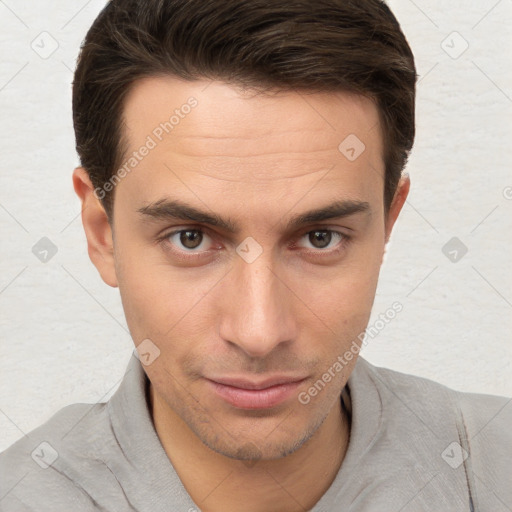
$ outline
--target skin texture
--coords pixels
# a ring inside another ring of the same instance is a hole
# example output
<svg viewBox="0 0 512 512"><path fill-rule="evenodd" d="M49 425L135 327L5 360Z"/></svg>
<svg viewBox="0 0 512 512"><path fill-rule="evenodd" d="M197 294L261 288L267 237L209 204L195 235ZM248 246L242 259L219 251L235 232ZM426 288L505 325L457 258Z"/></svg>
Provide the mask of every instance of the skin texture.
<svg viewBox="0 0 512 512"><path fill-rule="evenodd" d="M378 110L371 100L346 93L310 94L292 92L258 95L221 82L184 82L168 76L137 81L126 100L124 112L127 158L145 142L158 126L193 95L198 104L116 185L112 227L83 168L74 170L74 187L82 202L82 217L90 258L107 284L119 287L127 322L136 346L147 338L161 353L144 368L151 382L150 397L155 428L165 450L190 495L203 511L297 511L311 508L331 484L341 464L348 444L350 425L341 410L339 395L357 361L354 357L306 406L298 401L298 394L309 389L350 346L368 324L386 242L409 191L409 178L402 178L389 213L383 211L384 170ZM257 410L237 408L216 395L206 378L244 377L256 380L279 373L304 378L291 398L274 407ZM237 224L237 233L183 219L156 219L137 211L162 199L176 199ZM286 226L291 217L336 201L367 202L367 210L344 217L309 223L289 230ZM352 162L337 149L349 134L356 134L366 149ZM194 249L180 243L180 234L164 237L177 229L200 229L203 237ZM263 252L249 264L235 250L251 236ZM328 229L342 233L321 244L309 233Z"/></svg>

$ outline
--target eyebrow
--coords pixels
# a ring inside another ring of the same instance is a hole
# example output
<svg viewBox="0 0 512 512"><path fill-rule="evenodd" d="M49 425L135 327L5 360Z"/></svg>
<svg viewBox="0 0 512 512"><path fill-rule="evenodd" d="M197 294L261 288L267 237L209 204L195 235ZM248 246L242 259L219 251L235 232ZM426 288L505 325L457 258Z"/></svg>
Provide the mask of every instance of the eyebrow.
<svg viewBox="0 0 512 512"><path fill-rule="evenodd" d="M156 220L186 220L219 228L234 234L238 233L240 229L236 223L231 219L225 219L213 213L209 213L196 208L180 200L162 199L144 206L136 210L145 218L150 218ZM289 230L297 229L304 225L331 219L338 219L350 216L359 213L370 213L370 206L368 202L353 200L344 200L340 201L336 201L320 208L311 210L294 216L289 220L286 227Z"/></svg>

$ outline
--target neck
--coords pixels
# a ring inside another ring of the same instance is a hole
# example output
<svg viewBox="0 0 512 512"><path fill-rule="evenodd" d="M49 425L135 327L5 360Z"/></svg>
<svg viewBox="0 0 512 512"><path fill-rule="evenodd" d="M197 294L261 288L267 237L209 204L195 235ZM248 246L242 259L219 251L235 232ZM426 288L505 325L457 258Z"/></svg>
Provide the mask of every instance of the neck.
<svg viewBox="0 0 512 512"><path fill-rule="evenodd" d="M314 435L296 451L285 457L273 460L242 461L226 457L208 448L171 409L158 398L150 384L150 395L151 409L154 425L163 447L182 483L194 502L205 512L232 512L242 510L249 512L302 512L310 509L316 504L332 483L338 472L346 452L350 431L350 423L338 400Z"/></svg>

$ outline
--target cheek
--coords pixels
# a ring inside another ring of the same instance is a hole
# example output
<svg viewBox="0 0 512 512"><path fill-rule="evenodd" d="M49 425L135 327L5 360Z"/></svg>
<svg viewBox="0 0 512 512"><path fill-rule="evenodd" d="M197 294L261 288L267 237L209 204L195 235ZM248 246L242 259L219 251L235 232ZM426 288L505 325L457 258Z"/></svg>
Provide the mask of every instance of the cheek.
<svg viewBox="0 0 512 512"><path fill-rule="evenodd" d="M121 297L127 323L133 338L135 346L147 337L155 342L164 354L172 343L172 351L174 355L187 350L187 345L204 332L208 317L205 313L205 308L211 301L211 291L219 277L211 272L200 277L194 269L177 269L166 263L155 247L138 249L135 245L124 244L120 240L118 253L123 256L116 259L116 269Z"/></svg>
<svg viewBox="0 0 512 512"><path fill-rule="evenodd" d="M116 242L116 270L121 298L127 322L136 345L142 340L157 335L159 330L164 330L163 321L167 324L169 330L172 319L168 312L172 310L173 289L169 289L162 269L152 263L148 257L147 252L128 240L120 237Z"/></svg>
<svg viewBox="0 0 512 512"><path fill-rule="evenodd" d="M304 299L303 315L300 315L301 330L323 341L315 346L315 351L322 360L334 361L338 355L343 354L355 342L360 345L361 340L360 335L364 332L369 320L377 286L380 267L379 247L368 247L366 251L361 251L354 255L349 262L340 266L326 276L307 274L300 279L300 291L296 294Z"/></svg>
<svg viewBox="0 0 512 512"><path fill-rule="evenodd" d="M350 318L353 314L370 309L375 295L380 269L381 247L361 247L355 249L348 258L335 267L328 269L324 268L314 269L310 271L297 271L294 279L300 290L300 297L304 299L305 304L309 306L322 317L340 321Z"/></svg>

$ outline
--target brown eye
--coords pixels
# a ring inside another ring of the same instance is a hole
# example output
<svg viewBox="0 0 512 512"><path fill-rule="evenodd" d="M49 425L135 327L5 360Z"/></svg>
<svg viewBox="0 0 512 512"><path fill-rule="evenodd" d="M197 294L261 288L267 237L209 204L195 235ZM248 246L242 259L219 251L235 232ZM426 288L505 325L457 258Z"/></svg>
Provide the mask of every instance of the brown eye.
<svg viewBox="0 0 512 512"><path fill-rule="evenodd" d="M165 240L166 244L173 246L176 251L184 253L198 254L205 253L210 249L211 249L212 243L210 236L200 229L194 229L190 228L188 229L183 229L174 231L167 234L162 237L161 240Z"/></svg>
<svg viewBox="0 0 512 512"><path fill-rule="evenodd" d="M317 231L313 231L309 233L309 242L316 248L322 249L328 246L332 238L332 233L327 230Z"/></svg>
<svg viewBox="0 0 512 512"><path fill-rule="evenodd" d="M320 250L317 252L329 252L333 250L347 242L349 237L340 232L329 229L315 229L304 234L301 238L303 246L305 249Z"/></svg>
<svg viewBox="0 0 512 512"><path fill-rule="evenodd" d="M180 243L185 247L189 249L194 249L198 247L201 243L203 239L203 235L200 231L196 230L185 230L180 232Z"/></svg>

